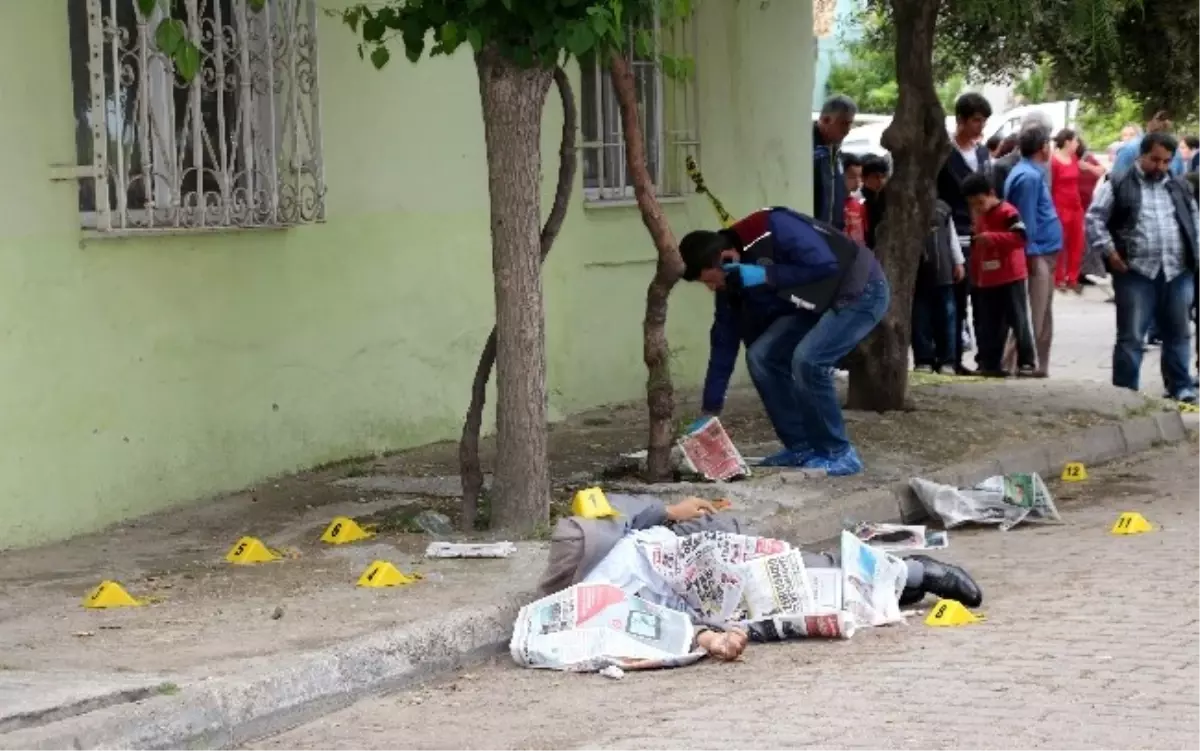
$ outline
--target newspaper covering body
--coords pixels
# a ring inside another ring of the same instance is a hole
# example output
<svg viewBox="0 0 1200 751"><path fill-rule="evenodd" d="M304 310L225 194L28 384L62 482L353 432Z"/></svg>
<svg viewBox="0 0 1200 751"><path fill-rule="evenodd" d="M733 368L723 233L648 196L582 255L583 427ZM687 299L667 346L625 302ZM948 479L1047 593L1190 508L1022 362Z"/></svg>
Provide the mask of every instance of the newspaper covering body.
<svg viewBox="0 0 1200 751"><path fill-rule="evenodd" d="M811 614L785 614L753 622L750 626L756 638L762 641L780 641L801 638L824 638L851 639L858 627L852 615L847 611L835 610L830 612Z"/></svg>
<svg viewBox="0 0 1200 751"><path fill-rule="evenodd" d="M740 567L745 580L743 596L747 617L753 621L758 621L781 614L812 614L817 612L814 596L800 551L792 550L787 552L764 557L745 563Z"/></svg>
<svg viewBox="0 0 1200 751"><path fill-rule="evenodd" d="M523 607L518 614L510 643L510 652L515 662L526 667L581 672L599 671L612 664L627 670L662 668L690 664L700 659L704 652L692 649L695 633L689 616L624 593L619 587L603 584L578 584Z"/></svg>
<svg viewBox="0 0 1200 751"><path fill-rule="evenodd" d="M841 537L841 562L844 579L843 590L843 609L850 613L857 624L864 626L878 626L904 621L899 605L899 597L907 578L907 567L904 561L864 543L854 534L843 530Z"/></svg>
<svg viewBox="0 0 1200 751"><path fill-rule="evenodd" d="M1037 473L1015 473L1007 475L990 477L972 488L966 490L919 478L910 478L910 485L918 498L931 514L941 519L948 529L967 523L992 524L1005 531L1024 521L1062 521L1052 497L1042 478Z"/></svg>
<svg viewBox="0 0 1200 751"><path fill-rule="evenodd" d="M745 573L739 565L790 550L790 544L780 540L715 531L708 531L685 536L639 542L638 547L652 569L678 593L701 620L721 623L736 619L742 604L745 585Z"/></svg>

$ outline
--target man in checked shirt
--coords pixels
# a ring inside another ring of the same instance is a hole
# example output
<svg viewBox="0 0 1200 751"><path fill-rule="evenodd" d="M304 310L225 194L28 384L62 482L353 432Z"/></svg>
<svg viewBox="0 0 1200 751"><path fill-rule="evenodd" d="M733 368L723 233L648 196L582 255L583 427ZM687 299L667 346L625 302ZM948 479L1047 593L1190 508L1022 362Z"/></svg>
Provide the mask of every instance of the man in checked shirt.
<svg viewBox="0 0 1200 751"><path fill-rule="evenodd" d="M1113 385L1138 390L1143 342L1153 319L1163 338L1161 365L1168 397L1193 404L1197 401L1197 383L1191 372L1189 309L1194 299L1200 229L1196 203L1185 183L1169 175L1169 166L1178 145L1174 137L1164 132L1148 133L1142 140L1136 166L1098 187L1086 216L1087 243L1104 258L1112 274L1117 310L1117 338L1113 353Z"/></svg>

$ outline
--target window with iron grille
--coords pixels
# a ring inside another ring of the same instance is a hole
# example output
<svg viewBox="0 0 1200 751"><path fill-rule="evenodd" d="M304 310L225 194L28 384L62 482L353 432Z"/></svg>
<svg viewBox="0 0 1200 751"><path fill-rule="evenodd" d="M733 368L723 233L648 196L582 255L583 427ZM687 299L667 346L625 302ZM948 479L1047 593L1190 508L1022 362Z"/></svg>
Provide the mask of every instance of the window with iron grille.
<svg viewBox="0 0 1200 751"><path fill-rule="evenodd" d="M698 143L696 78L693 64L686 75L666 76L661 60L635 54L632 63L638 102L639 120L645 141L647 165L659 196L684 195L691 185L686 176L685 160L688 154L698 158ZM593 55L580 59L582 77L580 90L583 169L585 199L590 202L630 201L634 195L627 173L623 132L619 108L607 66L598 65ZM656 23L649 30L654 40L653 48L676 60L693 60L695 32L693 19L677 19L667 26ZM635 29L630 29L629 49L637 49L634 41Z"/></svg>
<svg viewBox="0 0 1200 751"><path fill-rule="evenodd" d="M315 222L324 219L325 190L321 149L316 22L318 0L269 0L261 10L254 10L246 0L176 0L160 3L150 16L142 16L136 0L68 0L80 205L84 227L101 231L178 230L285 226ZM181 20L200 53L199 71L189 82L179 75L170 57L156 46L156 30L164 19Z"/></svg>

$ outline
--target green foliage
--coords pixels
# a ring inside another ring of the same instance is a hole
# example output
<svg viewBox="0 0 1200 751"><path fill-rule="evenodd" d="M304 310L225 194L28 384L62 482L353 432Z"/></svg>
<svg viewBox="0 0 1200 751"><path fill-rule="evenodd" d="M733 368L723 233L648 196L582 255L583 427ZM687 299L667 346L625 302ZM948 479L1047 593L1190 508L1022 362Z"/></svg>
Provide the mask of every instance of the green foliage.
<svg viewBox="0 0 1200 751"><path fill-rule="evenodd" d="M894 37L882 14L871 11L859 14L857 21L867 30L862 39L844 40L845 58L832 65L826 84L826 95L843 94L850 96L864 113L893 115L899 94L897 81ZM938 75L935 84L944 108L952 109L954 101L965 87L965 79L961 71L945 70L945 75Z"/></svg>
<svg viewBox="0 0 1200 751"><path fill-rule="evenodd" d="M1196 110L1200 93L1196 83L1200 76L1200 7L1192 0L959 0L941 0L934 65L939 70L954 70L990 81L1003 82L1018 80L1022 73L1044 67L1047 78L1043 97L1085 96L1108 102L1116 91L1125 91L1142 106L1142 117L1156 109L1167 109L1179 116ZM896 32L889 20L891 0L866 0L869 8L883 16L886 22L869 29L869 41L878 44ZM1029 87L1036 89L1039 83L1031 80Z"/></svg>
<svg viewBox="0 0 1200 751"><path fill-rule="evenodd" d="M187 28L183 21L169 17L173 4L173 0L136 0L138 12L145 18L149 18L160 8L167 17L160 21L155 30L155 43L159 50L173 62L177 73L184 81L191 82L199 72L201 65L201 51L195 41L189 38ZM248 5L252 11L260 11L265 7L267 0L247 0Z"/></svg>
<svg viewBox="0 0 1200 751"><path fill-rule="evenodd" d="M1086 99L1081 103L1077 118L1079 128L1085 141L1091 150L1101 153L1110 144L1119 140L1122 128L1128 124L1141 125L1141 105L1127 94L1118 94L1108 101L1100 101L1093 99Z"/></svg>
<svg viewBox="0 0 1200 751"><path fill-rule="evenodd" d="M553 67L566 55L577 57L619 49L643 59L659 58L666 75L682 79L693 74L694 60L668 55L657 49L653 35L647 29L656 13L663 23L691 15L695 0L391 0L383 3L359 3L327 14L338 17L359 37L358 54L381 70L392 58L388 45L398 40L408 60L415 63L424 56L451 55L465 44L476 54L489 46L520 67ZM639 28L633 39L633 49L624 49L630 42L627 28Z"/></svg>
<svg viewBox="0 0 1200 751"><path fill-rule="evenodd" d="M1043 60L1026 72L1024 76L1016 82L1013 88L1014 94L1021 105L1028 105L1054 101L1058 101L1057 93L1052 84L1052 68L1049 60Z"/></svg>

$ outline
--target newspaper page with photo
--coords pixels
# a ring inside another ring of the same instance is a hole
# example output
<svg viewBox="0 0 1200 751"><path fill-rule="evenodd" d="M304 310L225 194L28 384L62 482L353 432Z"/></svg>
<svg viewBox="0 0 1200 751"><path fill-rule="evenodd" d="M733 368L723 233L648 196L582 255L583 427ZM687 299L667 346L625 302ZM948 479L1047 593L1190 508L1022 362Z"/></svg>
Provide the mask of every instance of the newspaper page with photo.
<svg viewBox="0 0 1200 751"><path fill-rule="evenodd" d="M517 617L510 642L510 653L517 664L527 667L578 672L595 672L612 665L628 670L674 667L693 663L704 656L704 652L692 649L696 631L687 615L626 594L619 587L603 584L578 584L523 607Z"/></svg>
<svg viewBox="0 0 1200 751"><path fill-rule="evenodd" d="M850 531L843 531L841 537L841 560L843 576L843 608L851 614L858 625L865 627L885 625L905 621L899 606L899 597L907 577L907 567L903 560L866 544Z"/></svg>

